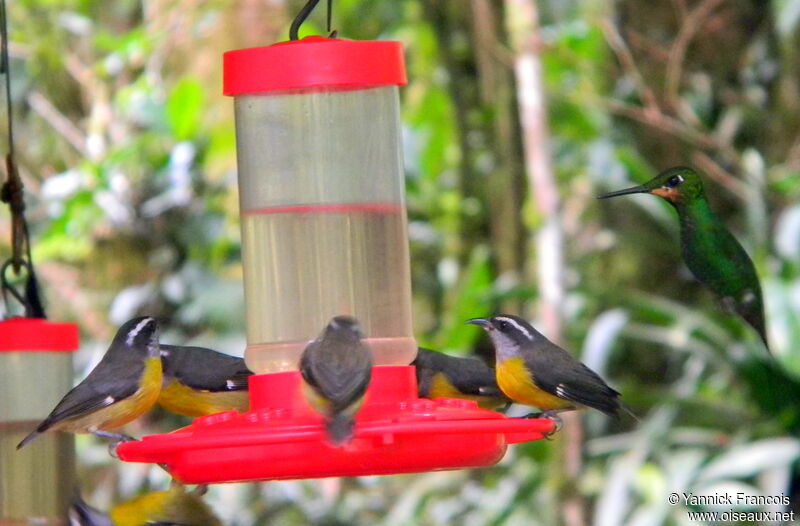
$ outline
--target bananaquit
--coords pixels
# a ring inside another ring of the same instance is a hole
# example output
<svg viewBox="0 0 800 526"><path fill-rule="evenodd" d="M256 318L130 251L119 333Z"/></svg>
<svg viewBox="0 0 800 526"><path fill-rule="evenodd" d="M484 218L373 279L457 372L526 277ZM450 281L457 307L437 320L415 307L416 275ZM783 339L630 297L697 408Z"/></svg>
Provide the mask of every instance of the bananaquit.
<svg viewBox="0 0 800 526"><path fill-rule="evenodd" d="M560 425L559 412L590 407L612 416L617 416L620 410L626 410L619 399L620 393L609 387L602 378L563 349L551 342L522 318L510 315L499 315L486 319L476 318L467 322L478 325L489 333L496 351L496 377L500 389L513 401L538 408L544 412L541 416L554 419Z"/></svg>
<svg viewBox="0 0 800 526"><path fill-rule="evenodd" d="M364 395L371 379L372 357L370 349L361 341L362 335L357 320L348 316L337 316L332 319L319 337L305 348L300 360L300 371L304 380L304 393L310 405L326 419L326 427L330 440L334 445L342 446L352 438L354 423L354 416L362 405Z"/></svg>
<svg viewBox="0 0 800 526"><path fill-rule="evenodd" d="M193 526L222 526L222 522L216 516L211 509L201 498L208 487L200 486L189 492L184 485L174 479L169 490L150 492L115 506L110 512L110 516L115 526L148 526L152 525Z"/></svg>
<svg viewBox="0 0 800 526"><path fill-rule="evenodd" d="M171 412L191 417L197 417L229 410L244 412L249 409L248 379L253 373L247 368L243 359L200 347L169 345L162 344L160 348L164 376L162 389L158 399L160 405Z"/></svg>
<svg viewBox="0 0 800 526"><path fill-rule="evenodd" d="M208 486L199 486L190 492L180 482L173 480L170 488L166 491L155 491L144 494L114 506L108 514L89 506L77 493L74 497L69 512L69 526L222 526L221 522L202 498Z"/></svg>
<svg viewBox="0 0 800 526"><path fill-rule="evenodd" d="M40 434L49 430L58 430L76 433L89 433L117 440L130 440L127 436L107 431L122 426L146 412L157 400L162 385L162 367L159 352L157 319L149 317L139 317L126 322L118 331L103 358L84 380L68 392L39 426L18 444L17 449L21 448Z"/></svg>
<svg viewBox="0 0 800 526"><path fill-rule="evenodd" d="M505 407L510 401L499 388L495 376L495 371L478 359L453 356L419 347L417 357L412 363L416 368L418 387L418 395L423 398L456 398L476 401L481 408L494 410Z"/></svg>

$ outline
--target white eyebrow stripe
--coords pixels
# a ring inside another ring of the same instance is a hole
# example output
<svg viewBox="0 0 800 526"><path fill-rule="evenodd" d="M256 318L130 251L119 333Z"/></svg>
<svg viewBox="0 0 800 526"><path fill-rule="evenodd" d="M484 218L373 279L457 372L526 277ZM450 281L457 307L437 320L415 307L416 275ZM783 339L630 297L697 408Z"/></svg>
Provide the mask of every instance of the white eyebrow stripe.
<svg viewBox="0 0 800 526"><path fill-rule="evenodd" d="M147 317L142 320L137 325L132 331L128 333L126 340L126 345L132 345L135 338L142 329L153 320L153 318Z"/></svg>
<svg viewBox="0 0 800 526"><path fill-rule="evenodd" d="M516 321L510 318L504 317L498 317L495 319L505 321L511 324L524 334L529 340L533 340L533 336L528 329L521 325Z"/></svg>

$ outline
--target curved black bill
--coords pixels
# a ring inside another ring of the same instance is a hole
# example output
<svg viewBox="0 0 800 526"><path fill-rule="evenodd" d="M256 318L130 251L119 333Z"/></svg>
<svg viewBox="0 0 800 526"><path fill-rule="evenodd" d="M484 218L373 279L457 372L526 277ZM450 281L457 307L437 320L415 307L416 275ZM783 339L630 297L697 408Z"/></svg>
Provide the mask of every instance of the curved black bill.
<svg viewBox="0 0 800 526"><path fill-rule="evenodd" d="M633 187L612 192L601 195L596 198L599 199L604 199L624 195L640 193L649 193L652 191L650 189L643 185Z"/></svg>
<svg viewBox="0 0 800 526"><path fill-rule="evenodd" d="M473 318L475 319L471 319L466 322L467 324L471 324L478 325L485 328L491 327L491 324L489 320L481 318Z"/></svg>

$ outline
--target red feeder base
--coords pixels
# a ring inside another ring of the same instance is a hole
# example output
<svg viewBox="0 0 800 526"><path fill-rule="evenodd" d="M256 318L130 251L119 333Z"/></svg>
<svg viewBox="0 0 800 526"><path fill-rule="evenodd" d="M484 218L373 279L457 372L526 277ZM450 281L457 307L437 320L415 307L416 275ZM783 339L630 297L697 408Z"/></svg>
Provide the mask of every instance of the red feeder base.
<svg viewBox="0 0 800 526"><path fill-rule="evenodd" d="M502 459L508 444L540 439L553 431L553 422L547 419L528 419L510 418L497 412L480 409L475 402L456 399L418 399L414 366L380 366L375 368L364 406L358 414L353 441L343 447L336 447L327 442L321 417L309 407L301 393L301 378L298 372L255 375L250 378L251 411L243 414L230 411L195 419L191 425L167 434L145 436L142 440L123 443L117 448L120 458L126 461L164 464L176 479L190 484L390 474L475 467L492 465Z"/></svg>

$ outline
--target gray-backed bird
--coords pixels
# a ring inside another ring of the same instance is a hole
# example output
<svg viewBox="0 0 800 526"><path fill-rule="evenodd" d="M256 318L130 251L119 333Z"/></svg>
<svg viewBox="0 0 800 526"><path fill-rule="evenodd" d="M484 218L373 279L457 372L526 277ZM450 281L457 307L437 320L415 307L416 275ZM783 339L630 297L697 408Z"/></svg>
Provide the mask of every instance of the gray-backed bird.
<svg viewBox="0 0 800 526"><path fill-rule="evenodd" d="M453 356L419 347L417 356L411 365L415 365L418 385L418 396L431 399L442 398L455 398L472 400L478 403L479 407L492 410L505 407L511 402L498 387L494 371L479 359Z"/></svg>
<svg viewBox="0 0 800 526"><path fill-rule="evenodd" d="M249 409L248 379L253 373L247 367L243 359L201 347L160 344L160 349L163 371L163 386L158 399L159 405L172 412L191 417L197 417L229 410L244 412Z"/></svg>
<svg viewBox="0 0 800 526"><path fill-rule="evenodd" d="M19 443L17 450L47 430L58 430L76 433L89 433L117 440L129 440L127 436L108 432L133 420L147 411L157 400L162 383L162 367L159 352L157 319L149 317L139 317L126 322L118 331L105 355L85 379L68 392L39 426Z"/></svg>
<svg viewBox="0 0 800 526"><path fill-rule="evenodd" d="M472 319L466 323L478 325L488 332L496 351L496 376L499 387L511 400L543 410L542 416L555 419L560 424L557 413L586 407L590 407L612 416L617 416L620 410L625 410L619 399L620 394L608 386L602 378L563 349L551 342L528 323L520 317L504 314L484 319L480 318Z"/></svg>
<svg viewBox="0 0 800 526"><path fill-rule="evenodd" d="M304 382L304 393L310 405L325 418L327 431L331 442L339 447L351 439L354 426L354 416L361 407L365 393L370 381L373 361L370 349L361 341L362 335L357 320L349 316L335 316L317 338L304 349L300 362L300 369Z"/></svg>
<svg viewBox="0 0 800 526"><path fill-rule="evenodd" d="M651 193L664 199L674 207L679 217L682 255L687 266L697 279L711 290L720 298L723 308L737 314L755 329L769 351L760 283L753 263L739 242L725 227L719 218L709 206L700 176L692 168L676 167L664 171L643 185L608 193L597 198L602 199L623 195L639 193Z"/></svg>

